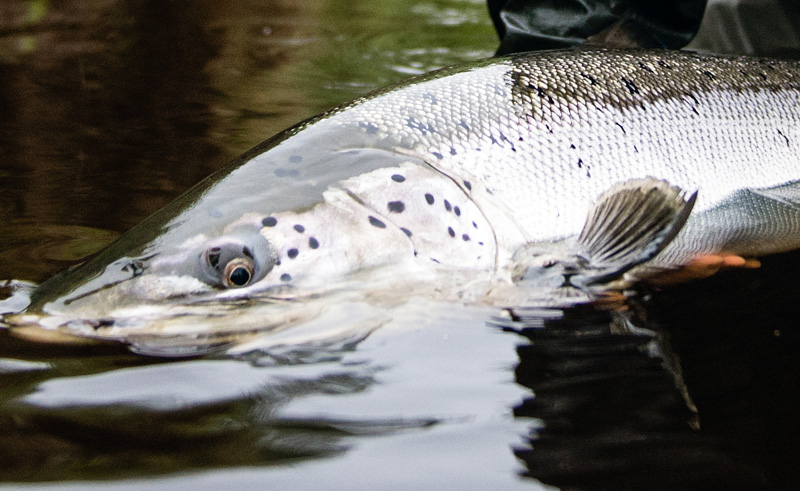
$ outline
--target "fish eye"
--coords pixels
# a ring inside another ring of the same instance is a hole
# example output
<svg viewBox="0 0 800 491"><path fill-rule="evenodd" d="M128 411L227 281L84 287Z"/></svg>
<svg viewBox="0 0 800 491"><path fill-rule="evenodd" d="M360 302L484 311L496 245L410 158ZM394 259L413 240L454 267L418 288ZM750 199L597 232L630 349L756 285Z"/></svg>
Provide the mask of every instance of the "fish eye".
<svg viewBox="0 0 800 491"><path fill-rule="evenodd" d="M248 285L252 279L254 268L251 260L247 258L236 258L227 263L224 270L223 279L225 286L230 287L243 287Z"/></svg>
<svg viewBox="0 0 800 491"><path fill-rule="evenodd" d="M226 288L242 288L259 281L266 276L276 262L276 258L268 242L261 235L240 233L228 235L214 239L204 246L200 255L199 269L195 270L198 278L211 285Z"/></svg>

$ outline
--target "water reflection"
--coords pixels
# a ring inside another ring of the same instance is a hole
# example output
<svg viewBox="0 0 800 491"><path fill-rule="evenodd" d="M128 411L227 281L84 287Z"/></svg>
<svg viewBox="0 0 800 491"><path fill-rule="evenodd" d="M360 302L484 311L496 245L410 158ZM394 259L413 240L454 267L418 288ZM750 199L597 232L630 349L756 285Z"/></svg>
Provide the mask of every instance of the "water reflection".
<svg viewBox="0 0 800 491"><path fill-rule="evenodd" d="M760 272L729 272L704 281L661 292L634 303L632 311L599 310L583 307L548 316L535 312L517 322L503 323L531 341L518 349L517 381L534 393L514 409L516 417L534 418L529 445L519 447L515 453L525 462L530 475L546 483L578 489L792 489L800 485L800 475L795 464L800 455L800 427L795 416L800 408L800 342L795 329L800 307L785 286L785 279L800 269L800 253L767 257Z"/></svg>
<svg viewBox="0 0 800 491"><path fill-rule="evenodd" d="M354 482L397 485L437 481L530 489L530 484L518 478L519 467L507 445L516 440L527 422L514 421L507 410L523 393L510 374L517 338L484 326L485 310L433 316L428 311L364 338L314 350L313 358L299 345L231 358L164 363L111 352L83 353L83 357L42 354L43 364L21 344L14 351L0 338L0 355L9 371L1 376L7 387L2 393L0 481L54 481L116 479L258 465L262 472L248 483L278 480L294 488L315 489L323 481L328 489L351 489ZM169 481L154 480L153 485L169 486ZM364 469L357 476L342 469ZM13 356L30 361L13 363L9 359ZM105 486L125 485L106 481ZM291 471L302 464L302 472Z"/></svg>
<svg viewBox="0 0 800 491"><path fill-rule="evenodd" d="M496 39L480 1L441 0L411 4L399 1L375 3L334 0L296 3L285 0L241 0L226 3L98 0L58 2L11 0L0 6L0 146L0 277L41 281L78 260L75 256L31 258L24 248L57 241L70 231L56 226L87 227L94 231L77 246L81 251L98 249L235 156L294 123L378 87L405 78L410 74L490 54Z"/></svg>

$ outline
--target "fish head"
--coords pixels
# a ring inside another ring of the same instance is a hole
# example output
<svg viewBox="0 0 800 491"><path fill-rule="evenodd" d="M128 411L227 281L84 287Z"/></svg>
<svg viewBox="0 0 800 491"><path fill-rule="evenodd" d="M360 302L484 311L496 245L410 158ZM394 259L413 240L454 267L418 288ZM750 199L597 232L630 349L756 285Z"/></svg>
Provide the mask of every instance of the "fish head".
<svg viewBox="0 0 800 491"><path fill-rule="evenodd" d="M83 264L65 271L38 286L30 295L30 304L24 311L4 317L3 322L13 328L32 326L88 337L129 341L136 336L236 337L244 333L261 333L286 328L311 320L335 303L394 305L411 295L440 287L430 279L450 264L462 269L491 271L495 263L495 243L491 226L460 185L416 158L375 148L324 148L320 145L284 143L244 159L194 189L126 233L119 240ZM283 166L287 160L301 160L305 165L288 173ZM463 285L451 275L450 284Z"/></svg>

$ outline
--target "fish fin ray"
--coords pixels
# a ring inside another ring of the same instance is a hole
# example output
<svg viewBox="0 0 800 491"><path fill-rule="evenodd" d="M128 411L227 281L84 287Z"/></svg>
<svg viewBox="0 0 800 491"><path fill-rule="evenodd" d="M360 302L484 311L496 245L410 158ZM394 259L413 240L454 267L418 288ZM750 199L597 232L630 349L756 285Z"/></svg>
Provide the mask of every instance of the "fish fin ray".
<svg viewBox="0 0 800 491"><path fill-rule="evenodd" d="M696 200L697 192L691 194L663 180L648 177L643 179L633 179L615 185L601 195L590 211L577 241L577 256L583 260L585 273L581 273L575 278L580 284L588 285L606 282L619 277L632 268L653 258L674 239L686 223Z"/></svg>

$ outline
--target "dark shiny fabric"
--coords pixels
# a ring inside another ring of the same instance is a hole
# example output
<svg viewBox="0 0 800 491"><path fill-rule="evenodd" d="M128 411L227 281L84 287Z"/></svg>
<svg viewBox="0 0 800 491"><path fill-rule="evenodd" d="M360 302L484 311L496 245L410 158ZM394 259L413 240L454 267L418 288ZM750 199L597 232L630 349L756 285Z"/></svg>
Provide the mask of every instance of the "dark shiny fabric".
<svg viewBox="0 0 800 491"><path fill-rule="evenodd" d="M705 9L707 0L488 0L490 13L501 40L497 55L526 51L569 47L583 43L586 38L597 34L620 22L625 22L629 30L636 31L636 38L646 47L680 48L688 43L696 33Z"/></svg>

